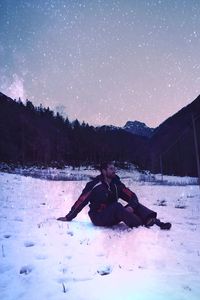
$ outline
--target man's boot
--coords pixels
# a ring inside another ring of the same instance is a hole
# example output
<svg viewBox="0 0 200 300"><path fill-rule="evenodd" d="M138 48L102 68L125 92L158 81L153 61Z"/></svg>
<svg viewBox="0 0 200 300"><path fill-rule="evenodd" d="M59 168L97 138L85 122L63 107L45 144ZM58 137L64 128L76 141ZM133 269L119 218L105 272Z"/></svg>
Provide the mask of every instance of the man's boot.
<svg viewBox="0 0 200 300"><path fill-rule="evenodd" d="M171 223L170 222L166 222L166 223L160 221L160 220L156 218L155 220L155 224L161 228L159 229L165 230L169 230L171 227Z"/></svg>
<svg viewBox="0 0 200 300"><path fill-rule="evenodd" d="M146 227L150 227L154 225L155 224L161 228L159 229L165 230L169 230L171 227L171 223L167 222L165 223L160 221L159 219L155 218L152 218L148 219L145 225Z"/></svg>

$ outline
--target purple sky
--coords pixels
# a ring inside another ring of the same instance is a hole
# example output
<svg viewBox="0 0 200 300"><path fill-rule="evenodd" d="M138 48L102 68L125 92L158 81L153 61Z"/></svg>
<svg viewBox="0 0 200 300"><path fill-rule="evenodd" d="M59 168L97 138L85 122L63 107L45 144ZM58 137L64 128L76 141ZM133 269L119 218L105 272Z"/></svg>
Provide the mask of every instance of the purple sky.
<svg viewBox="0 0 200 300"><path fill-rule="evenodd" d="M46 1L10 1L6 0L0 2L0 91L14 98L30 99L36 105L48 106L52 109L61 112L72 121L76 118L92 125L114 124L121 127L129 120L138 120L144 122L151 127L156 127L167 118L195 99L200 94L200 0L182 1L171 1L167 0L151 1L140 0L136 1Z"/></svg>

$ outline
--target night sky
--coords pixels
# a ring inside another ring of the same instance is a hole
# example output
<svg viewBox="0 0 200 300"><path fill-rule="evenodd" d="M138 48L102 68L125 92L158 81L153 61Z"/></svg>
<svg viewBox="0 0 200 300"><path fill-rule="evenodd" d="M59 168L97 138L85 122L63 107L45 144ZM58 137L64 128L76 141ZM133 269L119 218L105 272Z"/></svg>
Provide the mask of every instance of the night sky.
<svg viewBox="0 0 200 300"><path fill-rule="evenodd" d="M0 0L0 91L14 98L30 99L37 106L42 105L63 113L71 121L77 118L92 125L114 124L121 127L129 120L138 120L144 122L151 127L156 127L167 118L192 101L200 94L200 0L179 1L167 0L147 1L143 0L121 1L42 1Z"/></svg>

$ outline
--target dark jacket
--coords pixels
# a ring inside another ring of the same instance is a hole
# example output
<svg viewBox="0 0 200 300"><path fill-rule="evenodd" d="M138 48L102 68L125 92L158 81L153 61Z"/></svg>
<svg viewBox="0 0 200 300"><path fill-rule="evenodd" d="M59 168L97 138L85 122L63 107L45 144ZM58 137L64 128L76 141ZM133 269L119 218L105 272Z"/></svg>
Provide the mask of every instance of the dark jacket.
<svg viewBox="0 0 200 300"><path fill-rule="evenodd" d="M90 211L95 212L99 212L106 207L112 203L118 201L119 197L129 203L131 207L136 208L138 205L138 199L135 193L125 186L120 180L119 176L116 175L112 180L110 184L106 183L102 174L100 174L92 180L87 183L81 194L77 200L71 208L70 212L66 216L67 220L71 220L76 217L79 212L89 203Z"/></svg>

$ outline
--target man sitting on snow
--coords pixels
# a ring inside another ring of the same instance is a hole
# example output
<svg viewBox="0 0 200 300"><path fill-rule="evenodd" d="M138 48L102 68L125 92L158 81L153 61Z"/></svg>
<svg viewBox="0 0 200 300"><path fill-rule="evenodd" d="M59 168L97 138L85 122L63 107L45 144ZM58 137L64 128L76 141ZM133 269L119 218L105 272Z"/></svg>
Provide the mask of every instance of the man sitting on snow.
<svg viewBox="0 0 200 300"><path fill-rule="evenodd" d="M94 179L87 183L78 199L71 208L70 212L64 217L56 219L62 221L70 221L75 218L80 211L89 203L90 209L88 213L93 224L99 226L113 226L123 221L127 226L132 228L142 225L149 227L155 224L159 226L162 229L171 229L171 223L162 223L157 217L157 213L151 210L140 203L135 193L125 186L120 180L119 176L116 175L116 170L113 162L103 162L100 167L101 174L95 177ZM125 200L128 204L125 206L118 202L118 198Z"/></svg>

